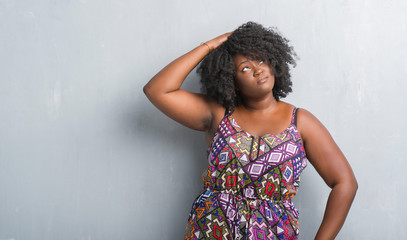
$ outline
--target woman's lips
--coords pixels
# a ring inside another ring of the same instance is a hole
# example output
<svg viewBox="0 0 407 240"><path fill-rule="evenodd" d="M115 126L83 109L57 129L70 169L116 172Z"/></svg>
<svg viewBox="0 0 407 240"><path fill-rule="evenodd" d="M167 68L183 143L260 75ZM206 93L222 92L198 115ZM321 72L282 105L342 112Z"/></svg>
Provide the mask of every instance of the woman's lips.
<svg viewBox="0 0 407 240"><path fill-rule="evenodd" d="M266 76L264 77L262 77L257 80L257 84L261 84L265 82L266 82L268 77Z"/></svg>

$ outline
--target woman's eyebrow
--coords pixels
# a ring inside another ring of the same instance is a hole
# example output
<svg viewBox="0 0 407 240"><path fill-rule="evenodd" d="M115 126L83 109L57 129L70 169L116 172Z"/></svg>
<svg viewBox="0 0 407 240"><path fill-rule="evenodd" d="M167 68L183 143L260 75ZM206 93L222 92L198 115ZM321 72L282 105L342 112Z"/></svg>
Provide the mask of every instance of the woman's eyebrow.
<svg viewBox="0 0 407 240"><path fill-rule="evenodd" d="M242 62L238 64L237 68L239 68L241 64L243 64L249 61L250 60L244 60L246 61L242 61Z"/></svg>

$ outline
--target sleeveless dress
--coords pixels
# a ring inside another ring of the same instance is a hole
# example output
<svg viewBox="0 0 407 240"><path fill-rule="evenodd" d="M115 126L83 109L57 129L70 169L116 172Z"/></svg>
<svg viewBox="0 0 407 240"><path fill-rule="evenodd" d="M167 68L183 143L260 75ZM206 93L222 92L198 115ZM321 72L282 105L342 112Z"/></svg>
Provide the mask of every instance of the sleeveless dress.
<svg viewBox="0 0 407 240"><path fill-rule="evenodd" d="M202 176L204 184L204 188L194 202L190 213L186 230L185 239L202 239L231 240L244 239L257 240L261 239L274 240L298 239L299 230L298 225L298 212L290 199L296 194L300 179L300 175L307 164L306 154L296 125L296 118L297 108L294 108L290 125L279 134L269 134L259 137L252 136L238 125L230 113L226 113L219 125L208 153L209 166Z"/></svg>

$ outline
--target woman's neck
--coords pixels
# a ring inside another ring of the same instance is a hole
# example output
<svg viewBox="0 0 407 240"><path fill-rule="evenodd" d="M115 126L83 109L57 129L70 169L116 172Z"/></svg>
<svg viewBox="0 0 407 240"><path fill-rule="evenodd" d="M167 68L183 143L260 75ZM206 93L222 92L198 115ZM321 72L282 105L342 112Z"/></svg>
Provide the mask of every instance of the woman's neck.
<svg viewBox="0 0 407 240"><path fill-rule="evenodd" d="M245 111L252 112L259 112L270 111L274 109L277 105L278 101L275 99L273 95L268 95L270 96L260 99L244 99L242 104L240 107L244 109Z"/></svg>

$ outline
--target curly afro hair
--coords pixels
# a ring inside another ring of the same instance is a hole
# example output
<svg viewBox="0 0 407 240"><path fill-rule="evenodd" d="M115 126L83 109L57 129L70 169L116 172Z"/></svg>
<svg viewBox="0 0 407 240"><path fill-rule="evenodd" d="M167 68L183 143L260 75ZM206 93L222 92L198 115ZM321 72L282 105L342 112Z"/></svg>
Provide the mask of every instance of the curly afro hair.
<svg viewBox="0 0 407 240"><path fill-rule="evenodd" d="M290 78L290 64L295 68L296 63L294 58L298 58L297 57L292 47L288 45L288 40L280 35L275 28L265 28L261 25L253 22L249 22L240 26L229 36L227 40L217 48L208 54L203 60L197 70L201 77L202 88L201 89L203 93L212 98L227 109L231 109L242 104L241 96L236 91L234 76L235 76L235 68L233 58L234 54L241 54L250 59L257 60L261 59L266 60L270 63L275 79L275 84L273 88L273 96L278 101L282 98L286 97L292 90L292 82Z"/></svg>

